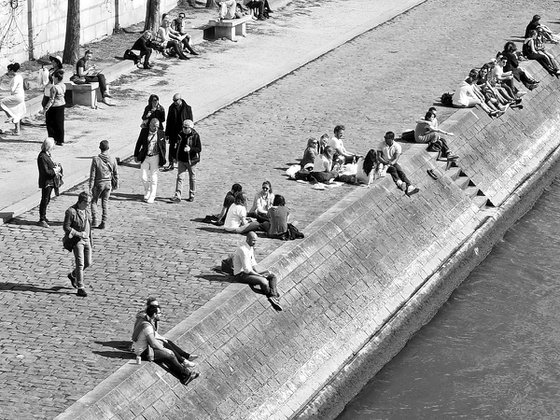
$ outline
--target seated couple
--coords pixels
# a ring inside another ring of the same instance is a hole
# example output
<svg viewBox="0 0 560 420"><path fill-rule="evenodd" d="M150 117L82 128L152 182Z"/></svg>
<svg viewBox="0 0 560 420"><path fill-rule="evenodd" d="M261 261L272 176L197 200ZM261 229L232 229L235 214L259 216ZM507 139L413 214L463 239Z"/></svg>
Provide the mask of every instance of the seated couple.
<svg viewBox="0 0 560 420"><path fill-rule="evenodd" d="M251 10L255 10L257 19L260 20L264 20L269 18L272 11L267 0L252 0L248 1L238 0L240 1L232 0L217 1L220 20L229 20L243 17L244 11Z"/></svg>
<svg viewBox="0 0 560 420"><path fill-rule="evenodd" d="M225 230L229 232L244 234L253 231L261 230L266 232L268 237L273 238L281 238L288 232L288 221L289 211L285 206L285 200L283 196L279 195L275 195L272 204L267 211L267 220L262 222L255 221L247 217L246 204L246 198L244 192L237 192L234 197L234 203L230 206L225 219L224 226Z"/></svg>
<svg viewBox="0 0 560 420"><path fill-rule="evenodd" d="M139 312L135 320L132 337L132 348L136 356L145 360L154 361L162 364L185 385L198 377L200 373L190 370L196 365L189 360L195 360L198 356L186 352L170 340L161 335L157 331L157 327L161 317L161 309L157 301L153 298L149 298L147 304L145 311Z"/></svg>
<svg viewBox="0 0 560 420"><path fill-rule="evenodd" d="M451 154L447 142L445 138L441 137L441 134L452 136L455 134L439 129L437 118L437 112L435 107L431 107L428 111L423 119L418 120L414 132L415 143L428 143L428 151L438 152L437 159L455 160L459 157Z"/></svg>

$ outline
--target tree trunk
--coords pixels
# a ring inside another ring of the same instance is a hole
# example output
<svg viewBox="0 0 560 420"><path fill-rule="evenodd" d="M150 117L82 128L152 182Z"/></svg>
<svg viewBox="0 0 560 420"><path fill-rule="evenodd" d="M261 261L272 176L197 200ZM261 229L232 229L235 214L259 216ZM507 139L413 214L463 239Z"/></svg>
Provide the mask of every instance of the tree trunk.
<svg viewBox="0 0 560 420"><path fill-rule="evenodd" d="M147 0L146 10L146 14L144 30L150 30L155 34L159 28L160 24L160 0Z"/></svg>
<svg viewBox="0 0 560 420"><path fill-rule="evenodd" d="M215 0L207 0L206 4L206 8L216 8L218 7Z"/></svg>
<svg viewBox="0 0 560 420"><path fill-rule="evenodd" d="M80 33L81 29L80 18L80 0L68 0L67 19L66 26L65 43L63 55L63 63L68 64L74 64L79 59L80 51L79 52L80 44Z"/></svg>

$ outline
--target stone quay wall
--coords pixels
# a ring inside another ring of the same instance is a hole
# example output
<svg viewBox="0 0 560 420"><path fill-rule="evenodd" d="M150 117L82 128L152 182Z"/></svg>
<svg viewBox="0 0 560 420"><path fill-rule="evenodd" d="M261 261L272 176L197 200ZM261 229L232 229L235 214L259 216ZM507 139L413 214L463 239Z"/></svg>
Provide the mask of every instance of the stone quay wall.
<svg viewBox="0 0 560 420"><path fill-rule="evenodd" d="M19 0L14 3L18 6L14 8L7 6L7 13L1 13L0 22L3 26L11 24L11 29L5 44L0 46L0 68L5 68L7 64L14 61L21 62L29 60L30 56L29 50L32 49L32 57L36 59L50 52L60 51L64 49L68 0L51 0L47 1L37 0L23 1ZM81 35L80 42L83 44L98 40L112 33L118 18L120 27L125 27L144 20L146 11L146 0L89 0L81 2L80 18L81 22ZM161 0L161 11L168 11L177 6L177 0Z"/></svg>
<svg viewBox="0 0 560 420"><path fill-rule="evenodd" d="M276 314L262 296L254 294L246 285L233 284L166 334L182 346L202 356L199 368L202 376L186 387L154 363L127 364L60 415L59 419L110 419L139 418L247 419L334 418L375 372L401 349L412 334L427 322L468 274L482 260L510 226L526 212L559 171L560 137L556 134L560 125L560 82L543 71L537 63L531 62L526 67L542 84L524 97L524 111L509 110L503 117L492 119L479 109L460 109L440 126L456 135L448 139L454 152L460 155L457 167L448 168L425 150L425 145L414 145L401 163L422 192L410 198L402 195L388 177L369 188L356 188L309 226L304 240L286 243L261 263L278 275L284 311ZM425 175L432 168L440 177L436 181ZM559 47L550 48L558 56Z"/></svg>

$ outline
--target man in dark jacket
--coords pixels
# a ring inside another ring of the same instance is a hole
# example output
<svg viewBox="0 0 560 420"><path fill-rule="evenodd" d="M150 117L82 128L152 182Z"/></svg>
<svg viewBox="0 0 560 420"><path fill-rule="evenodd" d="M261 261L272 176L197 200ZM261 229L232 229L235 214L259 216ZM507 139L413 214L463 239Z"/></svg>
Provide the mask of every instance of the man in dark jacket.
<svg viewBox="0 0 560 420"><path fill-rule="evenodd" d="M149 126L141 129L141 131L135 147L134 156L136 162L141 162L142 182L143 180L145 194L143 199L149 204L154 203L156 197L157 191L158 174L159 168L165 164L165 158L166 146L164 132L158 129L160 123L156 117L149 120Z"/></svg>
<svg viewBox="0 0 560 420"><path fill-rule="evenodd" d="M169 166L164 170L173 170L177 152L177 147L178 135L182 130L184 121L189 120L194 121L191 107L182 99L180 93L176 93L173 97L173 102L169 108L165 132L165 135L169 142Z"/></svg>
<svg viewBox="0 0 560 420"><path fill-rule="evenodd" d="M200 161L201 145L199 134L194 129L194 122L188 119L183 122L183 129L179 136L177 151L178 170L174 200L177 202L181 201L182 188L183 180L185 176L185 172L188 171L189 177L189 197L186 201L193 202L196 188L195 184L196 178L195 174L196 164Z"/></svg>
<svg viewBox="0 0 560 420"><path fill-rule="evenodd" d="M92 196L91 206L92 222L92 227L96 227L100 229L104 229L106 224L108 211L108 203L111 191L117 188L118 182L118 172L116 160L108 154L109 146L108 140L102 140L99 146L101 152L98 156L93 157L90 171L89 186ZM97 226L97 202L101 197L102 211L101 223Z"/></svg>
<svg viewBox="0 0 560 420"><path fill-rule="evenodd" d="M84 287L83 271L91 265L92 259L91 222L89 211L90 201L90 195L86 192L81 192L78 196L78 202L66 210L63 227L65 234L63 244L66 249L73 251L75 259L75 269L67 275L70 280L73 287L78 289L77 295L83 297L87 296Z"/></svg>

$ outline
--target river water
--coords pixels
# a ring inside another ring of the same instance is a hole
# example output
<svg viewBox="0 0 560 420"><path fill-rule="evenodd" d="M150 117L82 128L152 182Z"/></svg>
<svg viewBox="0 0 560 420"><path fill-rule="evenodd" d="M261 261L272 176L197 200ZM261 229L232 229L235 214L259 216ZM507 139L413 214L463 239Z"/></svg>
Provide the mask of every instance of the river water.
<svg viewBox="0 0 560 420"><path fill-rule="evenodd" d="M530 212L511 228L486 259L453 294L430 323L420 330L399 354L376 375L346 407L338 420L381 419L436 419L445 418L560 419L560 185L559 177L545 192Z"/></svg>

